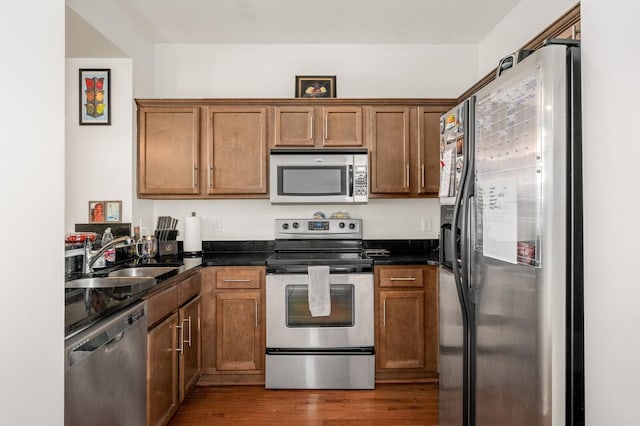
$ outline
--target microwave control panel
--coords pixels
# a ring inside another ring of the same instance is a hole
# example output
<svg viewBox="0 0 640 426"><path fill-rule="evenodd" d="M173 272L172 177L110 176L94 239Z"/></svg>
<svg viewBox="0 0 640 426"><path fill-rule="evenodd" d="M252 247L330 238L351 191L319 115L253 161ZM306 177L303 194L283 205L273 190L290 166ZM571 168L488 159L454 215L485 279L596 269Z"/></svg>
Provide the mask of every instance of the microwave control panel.
<svg viewBox="0 0 640 426"><path fill-rule="evenodd" d="M368 196L368 185L367 166L354 166L354 196Z"/></svg>

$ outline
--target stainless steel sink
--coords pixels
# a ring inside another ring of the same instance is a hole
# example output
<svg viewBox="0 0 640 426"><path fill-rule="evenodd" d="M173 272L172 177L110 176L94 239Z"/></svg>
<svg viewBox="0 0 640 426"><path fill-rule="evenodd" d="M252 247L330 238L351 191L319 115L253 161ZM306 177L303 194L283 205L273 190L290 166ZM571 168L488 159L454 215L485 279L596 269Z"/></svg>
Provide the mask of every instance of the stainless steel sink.
<svg viewBox="0 0 640 426"><path fill-rule="evenodd" d="M108 277L149 277L156 278L163 275L168 274L178 269L177 267L169 266L143 266L139 267L129 267L113 271L108 274Z"/></svg>
<svg viewBox="0 0 640 426"><path fill-rule="evenodd" d="M156 281L155 278L147 276L143 277L122 276L120 277L100 277L82 278L66 282L65 283L65 288L104 288L127 287L131 287L148 288L154 285Z"/></svg>

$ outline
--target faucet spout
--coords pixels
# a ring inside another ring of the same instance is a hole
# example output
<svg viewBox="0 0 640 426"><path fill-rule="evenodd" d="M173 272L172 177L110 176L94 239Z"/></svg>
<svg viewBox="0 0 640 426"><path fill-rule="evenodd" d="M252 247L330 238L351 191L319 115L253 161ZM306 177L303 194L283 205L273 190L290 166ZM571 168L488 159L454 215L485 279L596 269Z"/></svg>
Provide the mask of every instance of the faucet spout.
<svg viewBox="0 0 640 426"><path fill-rule="evenodd" d="M111 248L117 247L129 246L133 244L133 239L129 236L124 236L113 239L97 250L91 250L91 243L88 238L85 240L83 248L83 264L82 273L90 273L94 272L92 267L99 257L104 254L104 252Z"/></svg>

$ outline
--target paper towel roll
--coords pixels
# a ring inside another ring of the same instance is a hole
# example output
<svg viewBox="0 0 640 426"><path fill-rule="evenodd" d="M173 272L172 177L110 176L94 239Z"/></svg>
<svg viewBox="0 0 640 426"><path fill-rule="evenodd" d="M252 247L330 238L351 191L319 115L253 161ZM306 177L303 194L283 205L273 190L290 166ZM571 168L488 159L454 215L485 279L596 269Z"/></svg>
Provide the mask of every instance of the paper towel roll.
<svg viewBox="0 0 640 426"><path fill-rule="evenodd" d="M196 216L185 217L184 244L183 249L185 253L202 253L202 231L201 217Z"/></svg>

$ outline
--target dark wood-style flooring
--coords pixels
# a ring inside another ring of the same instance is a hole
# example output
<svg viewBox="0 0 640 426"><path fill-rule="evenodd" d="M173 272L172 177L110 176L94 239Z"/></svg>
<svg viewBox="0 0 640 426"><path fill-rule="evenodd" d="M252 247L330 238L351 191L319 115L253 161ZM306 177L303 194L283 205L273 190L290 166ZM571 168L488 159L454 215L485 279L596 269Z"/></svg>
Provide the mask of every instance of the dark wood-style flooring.
<svg viewBox="0 0 640 426"><path fill-rule="evenodd" d="M375 390L267 390L260 386L196 386L185 400L168 426L199 425L312 425L332 426L337 425L437 425L438 413L438 384L377 384Z"/></svg>

